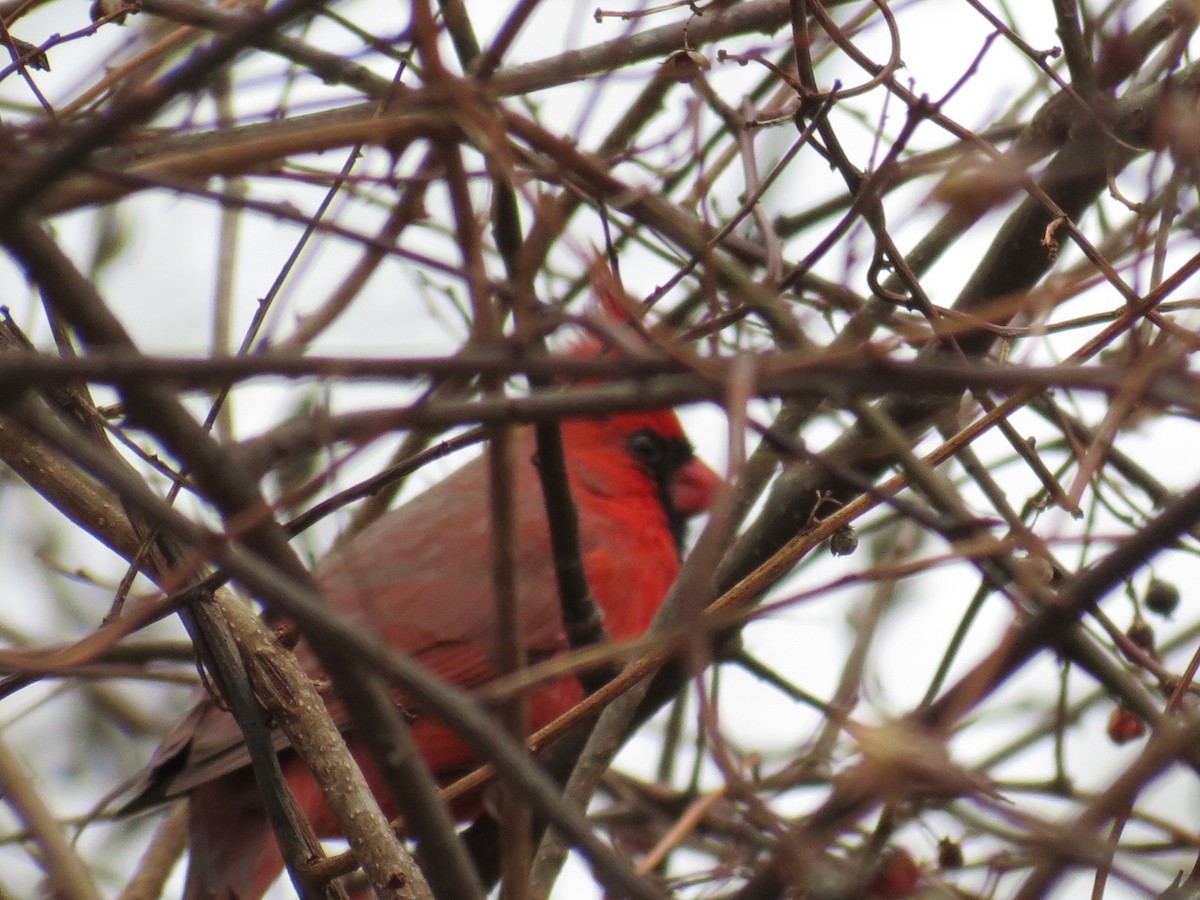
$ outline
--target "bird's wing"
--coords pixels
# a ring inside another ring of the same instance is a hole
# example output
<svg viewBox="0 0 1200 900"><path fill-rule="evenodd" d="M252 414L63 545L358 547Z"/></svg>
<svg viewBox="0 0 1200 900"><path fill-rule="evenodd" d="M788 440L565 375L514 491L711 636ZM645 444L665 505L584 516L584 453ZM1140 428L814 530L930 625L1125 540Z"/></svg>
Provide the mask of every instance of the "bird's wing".
<svg viewBox="0 0 1200 900"><path fill-rule="evenodd" d="M440 679L468 691L495 678L496 617L491 578L491 530L486 511L486 469L476 460L407 504L386 515L320 564L315 575L332 605L349 620L376 633L392 647L412 657ZM134 796L122 809L130 813L165 801L250 763L240 729L232 715L202 694L192 711L162 740ZM565 646L539 493L531 465L518 465L517 505L519 593L532 657L547 657ZM304 641L296 649L307 671L317 678L322 675L317 659ZM349 718L339 698L331 694L326 701L335 724L345 729ZM288 746L288 739L276 728L272 739L278 750ZM398 690L396 701L409 712L421 714Z"/></svg>

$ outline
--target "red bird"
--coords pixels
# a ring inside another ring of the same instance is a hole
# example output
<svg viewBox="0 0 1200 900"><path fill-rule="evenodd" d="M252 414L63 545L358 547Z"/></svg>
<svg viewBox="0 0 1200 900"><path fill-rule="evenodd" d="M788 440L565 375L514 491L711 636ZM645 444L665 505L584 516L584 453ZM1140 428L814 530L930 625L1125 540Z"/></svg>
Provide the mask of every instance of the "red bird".
<svg viewBox="0 0 1200 900"><path fill-rule="evenodd" d="M415 499L388 514L324 560L315 575L333 606L356 623L366 626L452 684L468 690L484 685L496 676L496 625L491 572L491 542L486 463L477 459ZM577 509L585 573L612 639L633 638L644 631L676 576L685 520L708 508L718 477L694 455L675 414L669 410L563 421L562 430L569 481ZM280 873L283 864L261 805L238 727L230 714L205 699L166 739L152 759L146 788L127 810L190 794L188 871L184 900L258 899ZM533 460L534 438L527 429L517 437L516 498L518 594L531 663L566 652L542 496ZM472 764L473 756L446 726L418 714L411 729L425 761L440 780L448 781ZM339 831L305 766L286 749L280 761L289 784L319 836L336 837ZM577 680L566 677L529 697L530 726L536 730L567 710L583 696ZM303 642L297 650L315 678L321 675ZM349 726L335 698L329 707L338 725ZM348 730L347 741L360 763L367 757ZM367 764L364 768L375 795L387 803Z"/></svg>

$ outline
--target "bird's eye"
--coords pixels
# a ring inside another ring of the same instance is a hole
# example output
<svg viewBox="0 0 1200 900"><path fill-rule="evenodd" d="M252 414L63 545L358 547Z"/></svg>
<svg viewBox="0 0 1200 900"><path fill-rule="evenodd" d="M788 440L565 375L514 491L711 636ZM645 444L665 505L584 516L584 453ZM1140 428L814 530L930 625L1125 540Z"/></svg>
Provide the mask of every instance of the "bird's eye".
<svg viewBox="0 0 1200 900"><path fill-rule="evenodd" d="M665 438L652 431L644 429L632 434L627 440L626 447L633 457L653 471L657 470L663 463L667 450Z"/></svg>

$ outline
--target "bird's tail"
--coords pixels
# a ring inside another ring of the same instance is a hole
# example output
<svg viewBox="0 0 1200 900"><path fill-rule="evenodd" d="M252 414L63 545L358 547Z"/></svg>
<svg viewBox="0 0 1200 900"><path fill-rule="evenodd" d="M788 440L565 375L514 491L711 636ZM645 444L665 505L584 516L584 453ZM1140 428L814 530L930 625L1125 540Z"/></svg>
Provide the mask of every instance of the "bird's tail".
<svg viewBox="0 0 1200 900"><path fill-rule="evenodd" d="M245 768L193 789L189 802L189 860L183 900L258 900L280 873L282 861L250 770Z"/></svg>

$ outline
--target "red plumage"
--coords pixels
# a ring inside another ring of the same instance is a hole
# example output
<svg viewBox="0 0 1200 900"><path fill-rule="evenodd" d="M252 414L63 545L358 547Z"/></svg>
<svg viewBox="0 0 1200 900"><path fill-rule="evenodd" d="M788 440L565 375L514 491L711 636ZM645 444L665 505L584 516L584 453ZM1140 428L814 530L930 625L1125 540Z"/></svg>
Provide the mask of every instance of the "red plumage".
<svg viewBox="0 0 1200 900"><path fill-rule="evenodd" d="M486 464L476 459L425 493L387 515L324 560L315 574L332 604L344 615L376 632L447 681L465 689L479 688L495 677L496 622L491 575L491 541ZM674 412L659 411L564 421L563 438L570 484L578 512L583 560L588 581L612 639L635 637L645 630L679 570L678 541L684 519L707 508L717 477L692 455ZM205 700L169 735L152 760L146 796L160 799L190 794L190 855L185 900L251 900L260 896L279 873L282 864L259 801L238 727L230 715ZM533 461L533 434L522 430L517 439L515 477L518 591L530 661L545 659L566 651L541 490ZM411 728L425 761L440 779L449 780L473 763L472 754L446 727L419 712ZM336 837L337 827L300 759L285 750L281 761L289 783L318 834ZM542 688L529 698L530 726L536 730L564 712L582 696L578 682L569 677ZM327 701L335 721L347 726L345 713L335 696ZM296 650L315 677L321 673L303 643ZM349 730L347 740L360 764L366 757ZM369 764L363 764L369 782L376 788Z"/></svg>

